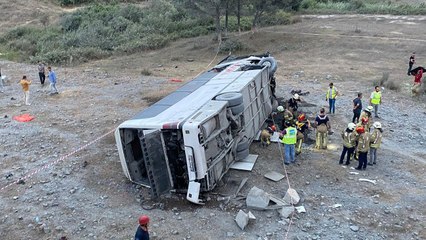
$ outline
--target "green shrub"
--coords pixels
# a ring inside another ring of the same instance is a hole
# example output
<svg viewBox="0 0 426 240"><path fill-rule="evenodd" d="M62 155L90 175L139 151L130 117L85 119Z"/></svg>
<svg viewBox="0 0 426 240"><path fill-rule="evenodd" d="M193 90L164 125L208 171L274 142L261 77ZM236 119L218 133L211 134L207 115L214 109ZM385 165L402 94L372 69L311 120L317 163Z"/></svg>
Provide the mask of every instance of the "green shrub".
<svg viewBox="0 0 426 240"><path fill-rule="evenodd" d="M81 4L86 3L91 1L89 0L58 0L59 4L66 6L71 5Z"/></svg>
<svg viewBox="0 0 426 240"><path fill-rule="evenodd" d="M300 3L300 8L305 9L314 9L316 7L317 3L317 1L315 0L302 0L301 5Z"/></svg>
<svg viewBox="0 0 426 240"><path fill-rule="evenodd" d="M226 53L233 52L237 51L242 50L244 49L244 45L239 41L235 39L228 39L224 41L223 41L219 48L219 52L222 53Z"/></svg>
<svg viewBox="0 0 426 240"><path fill-rule="evenodd" d="M244 16L240 18L240 23L241 31L247 31L251 29L252 27L252 25L253 17ZM234 32L239 30L238 27L238 20L236 16L229 16L228 19L228 31ZM225 19L223 16L221 19L221 26L225 27ZM212 24L213 26L213 22L212 20Z"/></svg>
<svg viewBox="0 0 426 240"><path fill-rule="evenodd" d="M278 25L285 25L293 23L293 16L291 13L283 11L284 10L279 10L274 14L268 15L262 18L261 23L261 24L265 26Z"/></svg>
<svg viewBox="0 0 426 240"><path fill-rule="evenodd" d="M145 76L149 76L153 74L152 73L149 69L144 69L141 71L141 75Z"/></svg>

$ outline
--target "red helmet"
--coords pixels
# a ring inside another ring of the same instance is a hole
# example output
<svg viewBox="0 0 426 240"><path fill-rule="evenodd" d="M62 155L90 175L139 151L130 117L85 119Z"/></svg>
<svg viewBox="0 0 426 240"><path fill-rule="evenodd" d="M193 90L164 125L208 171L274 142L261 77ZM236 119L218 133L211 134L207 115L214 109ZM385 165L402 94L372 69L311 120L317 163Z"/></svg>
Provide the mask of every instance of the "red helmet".
<svg viewBox="0 0 426 240"><path fill-rule="evenodd" d="M144 215L141 215L139 218L139 223L140 225L144 225L148 224L150 220L148 216Z"/></svg>
<svg viewBox="0 0 426 240"><path fill-rule="evenodd" d="M276 129L275 125L272 125L271 128L272 131L276 131Z"/></svg>
<svg viewBox="0 0 426 240"><path fill-rule="evenodd" d="M363 126L360 126L356 128L356 132L359 134L365 133L365 130Z"/></svg>
<svg viewBox="0 0 426 240"><path fill-rule="evenodd" d="M363 117L361 120L362 124L367 124L369 119L367 117Z"/></svg>
<svg viewBox="0 0 426 240"><path fill-rule="evenodd" d="M298 117L298 121L301 122L305 121L306 117L305 118L305 114L300 114Z"/></svg>

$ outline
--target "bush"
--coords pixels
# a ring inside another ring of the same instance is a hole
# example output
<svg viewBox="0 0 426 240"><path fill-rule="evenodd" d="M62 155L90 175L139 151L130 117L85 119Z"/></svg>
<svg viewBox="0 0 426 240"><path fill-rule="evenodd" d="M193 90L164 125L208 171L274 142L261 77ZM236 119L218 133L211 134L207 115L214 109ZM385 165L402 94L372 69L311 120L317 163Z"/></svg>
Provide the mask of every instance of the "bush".
<svg viewBox="0 0 426 240"><path fill-rule="evenodd" d="M316 7L317 3L317 1L315 0L302 0L302 2L300 4L300 8L305 9L314 9Z"/></svg>
<svg viewBox="0 0 426 240"><path fill-rule="evenodd" d="M253 18L251 17L244 16L240 18L240 25L241 31L247 31L251 29L252 28L252 24ZM228 19L228 28L227 30L232 32L233 31L238 31L238 20L236 16L229 16ZM221 20L221 24L224 28L225 26L225 19L223 16ZM213 21L212 24L213 26Z"/></svg>
<svg viewBox="0 0 426 240"><path fill-rule="evenodd" d="M153 74L152 73L149 69L144 69L141 71L141 75L145 76L149 76Z"/></svg>
<svg viewBox="0 0 426 240"><path fill-rule="evenodd" d="M265 26L278 25L285 25L293 23L293 16L291 13L280 10L274 14L268 15L263 18L262 17L261 24Z"/></svg>
<svg viewBox="0 0 426 240"><path fill-rule="evenodd" d="M228 39L223 42L222 43L219 48L219 52L222 53L226 53L233 52L237 51L242 50L244 49L244 45L239 41L235 39Z"/></svg>

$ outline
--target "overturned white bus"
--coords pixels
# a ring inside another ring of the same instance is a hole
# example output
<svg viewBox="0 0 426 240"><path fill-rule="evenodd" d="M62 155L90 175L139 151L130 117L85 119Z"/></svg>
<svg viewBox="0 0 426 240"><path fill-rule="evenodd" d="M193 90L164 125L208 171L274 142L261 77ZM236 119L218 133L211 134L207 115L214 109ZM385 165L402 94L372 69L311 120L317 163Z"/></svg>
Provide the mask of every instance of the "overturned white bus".
<svg viewBox="0 0 426 240"><path fill-rule="evenodd" d="M131 181L151 188L152 195L156 196L172 190L179 191L185 191L187 199L194 203L201 204L200 192L212 190L227 171L231 164L248 156L249 152L249 145L255 137L272 110L273 99L270 84L277 67L275 59L268 54L240 57L227 57L210 70L202 74L143 111L133 118L122 123L115 131L115 136L121 163L125 174Z"/></svg>

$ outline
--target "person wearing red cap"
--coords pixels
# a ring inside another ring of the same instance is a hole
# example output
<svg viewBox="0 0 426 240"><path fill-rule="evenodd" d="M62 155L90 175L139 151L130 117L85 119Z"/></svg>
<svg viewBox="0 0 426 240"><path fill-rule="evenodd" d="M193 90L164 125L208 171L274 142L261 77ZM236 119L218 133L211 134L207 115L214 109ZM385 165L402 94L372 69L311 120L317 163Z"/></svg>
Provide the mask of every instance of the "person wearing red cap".
<svg viewBox="0 0 426 240"><path fill-rule="evenodd" d="M139 225L136 232L134 240L149 240L148 226L150 221L149 217L145 215L141 215L139 218Z"/></svg>
<svg viewBox="0 0 426 240"><path fill-rule="evenodd" d="M356 149L359 154L359 164L357 168L355 169L360 170L366 170L367 164L367 156L368 152L370 149L370 136L368 132L366 132L363 126L360 126L356 128L356 132L359 134L358 139L357 149Z"/></svg>

